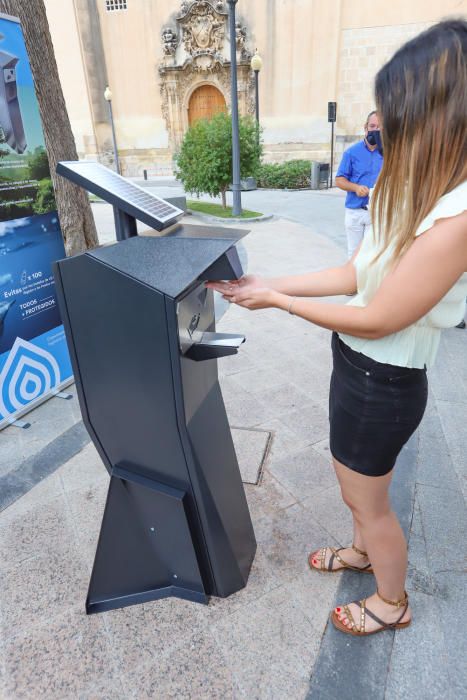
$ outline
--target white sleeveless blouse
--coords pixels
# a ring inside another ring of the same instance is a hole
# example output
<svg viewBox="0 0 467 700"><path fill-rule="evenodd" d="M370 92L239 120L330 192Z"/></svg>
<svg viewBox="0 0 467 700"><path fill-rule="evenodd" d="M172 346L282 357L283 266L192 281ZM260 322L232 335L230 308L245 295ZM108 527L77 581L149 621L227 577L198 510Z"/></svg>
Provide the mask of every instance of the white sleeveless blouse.
<svg viewBox="0 0 467 700"><path fill-rule="evenodd" d="M407 328L380 339L365 339L339 333L344 343L353 349L379 362L411 368L420 368L433 366L440 341L441 329L456 326L464 317L467 293L467 271L458 282L454 285L441 301L422 318ZM348 304L362 307L368 305L378 290L387 273L386 267L391 255L391 246L374 264L370 264L378 252L378 245L370 228L363 241L359 252L354 262L357 274L357 283L358 293ZM431 228L438 219L452 217L458 215L467 209L467 180L440 199L434 208L417 229L416 236L420 235Z"/></svg>

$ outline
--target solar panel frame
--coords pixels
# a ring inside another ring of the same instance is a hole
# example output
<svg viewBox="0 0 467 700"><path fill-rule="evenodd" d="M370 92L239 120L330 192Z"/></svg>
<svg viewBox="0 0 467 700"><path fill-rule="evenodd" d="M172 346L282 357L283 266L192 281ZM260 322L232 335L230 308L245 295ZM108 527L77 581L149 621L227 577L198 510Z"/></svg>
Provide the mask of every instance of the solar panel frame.
<svg viewBox="0 0 467 700"><path fill-rule="evenodd" d="M177 222L184 216L185 212L123 177L99 163L78 161L60 161L55 172L101 198L120 210L151 227L161 231Z"/></svg>

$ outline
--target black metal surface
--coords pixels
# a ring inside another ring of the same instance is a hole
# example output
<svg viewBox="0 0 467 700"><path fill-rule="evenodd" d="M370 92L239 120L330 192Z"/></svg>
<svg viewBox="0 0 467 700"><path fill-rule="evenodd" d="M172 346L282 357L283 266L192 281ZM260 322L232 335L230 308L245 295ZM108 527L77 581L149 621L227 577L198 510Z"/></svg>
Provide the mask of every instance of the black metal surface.
<svg viewBox="0 0 467 700"><path fill-rule="evenodd" d="M183 211L146 190L127 180L118 174L98 163L78 161L62 161L57 164L56 173L66 178L98 196L126 214L160 231L176 222L185 215Z"/></svg>
<svg viewBox="0 0 467 700"><path fill-rule="evenodd" d="M141 478L131 467L127 469L115 468L112 475L86 605L87 612L92 613L149 601L173 595L173 588L177 589L177 596L197 602L207 602L195 552L192 543L185 505L186 493L150 479Z"/></svg>
<svg viewBox="0 0 467 700"><path fill-rule="evenodd" d="M118 244L94 249L87 254L93 258L104 262L107 267L112 267L172 298L178 297L197 281L205 281L209 279L229 279L242 276L242 271L237 251L232 247L238 239L206 239L202 241L189 237L165 237L159 238L138 236Z"/></svg>
<svg viewBox="0 0 467 700"><path fill-rule="evenodd" d="M242 274L232 239L136 237L58 262L55 267L57 293L75 375L83 420L112 477L88 600L88 612L95 612L171 595L204 601L206 595L226 596L245 586L257 547L218 380L216 360L194 361L186 355L199 343L200 352L237 350L243 338L238 335L222 339L215 331L213 291L205 289L206 270L217 269ZM160 514L169 525L158 525L164 541L173 542L170 547L148 536L149 521ZM169 580L168 569L182 572L182 579ZM200 573L197 579L194 563L186 554L186 547L192 551ZM189 568L180 568L179 555Z"/></svg>

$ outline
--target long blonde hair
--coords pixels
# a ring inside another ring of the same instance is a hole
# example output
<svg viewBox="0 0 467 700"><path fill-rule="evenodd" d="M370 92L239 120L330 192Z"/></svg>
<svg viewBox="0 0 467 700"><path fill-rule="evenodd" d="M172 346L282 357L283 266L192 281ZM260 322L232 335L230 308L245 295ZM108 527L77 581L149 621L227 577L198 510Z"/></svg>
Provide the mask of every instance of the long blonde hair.
<svg viewBox="0 0 467 700"><path fill-rule="evenodd" d="M446 20L432 27L404 45L377 74L375 86L376 103L382 122L382 135L384 164L375 188L371 207L374 226L382 241L382 247L377 259L390 245L394 245L392 260L397 261L407 250L413 242L417 228L442 196L467 179L467 22L463 20Z"/></svg>

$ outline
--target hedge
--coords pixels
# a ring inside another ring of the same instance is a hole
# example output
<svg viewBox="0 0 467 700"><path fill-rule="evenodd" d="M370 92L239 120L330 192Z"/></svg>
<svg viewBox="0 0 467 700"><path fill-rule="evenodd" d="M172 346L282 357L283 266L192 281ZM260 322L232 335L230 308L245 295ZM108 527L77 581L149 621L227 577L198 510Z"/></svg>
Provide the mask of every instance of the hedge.
<svg viewBox="0 0 467 700"><path fill-rule="evenodd" d="M257 179L258 187L270 189L292 189L309 188L311 184L311 161L305 160L293 160L279 164L262 164L259 169Z"/></svg>

